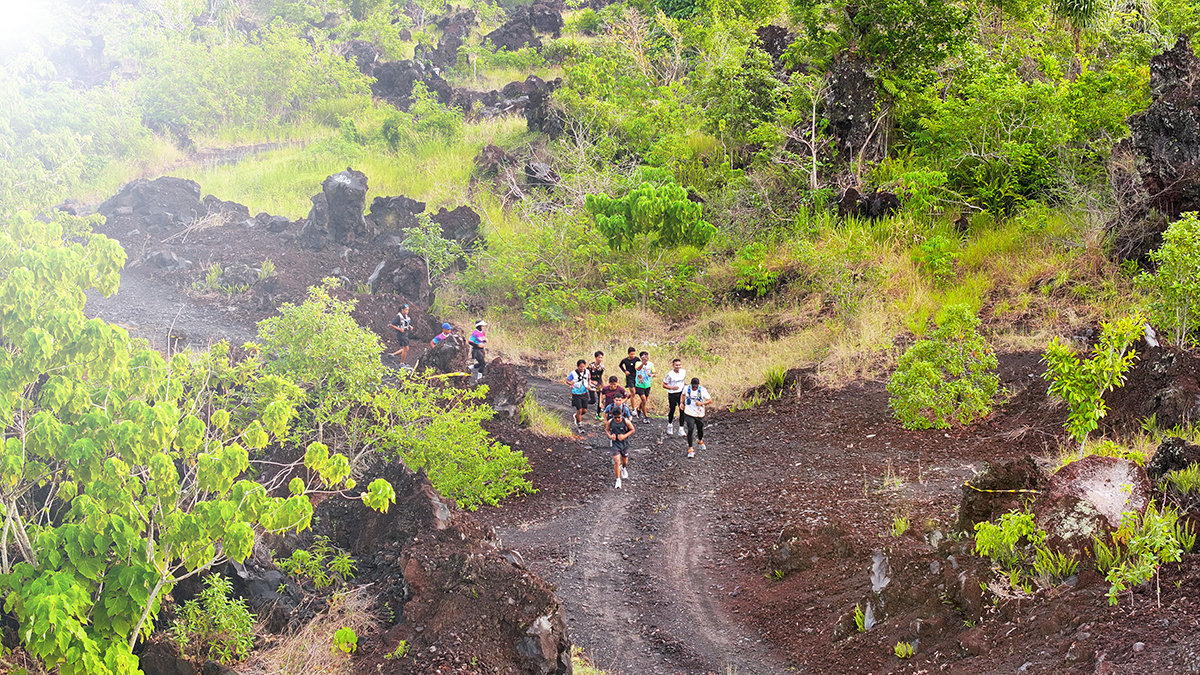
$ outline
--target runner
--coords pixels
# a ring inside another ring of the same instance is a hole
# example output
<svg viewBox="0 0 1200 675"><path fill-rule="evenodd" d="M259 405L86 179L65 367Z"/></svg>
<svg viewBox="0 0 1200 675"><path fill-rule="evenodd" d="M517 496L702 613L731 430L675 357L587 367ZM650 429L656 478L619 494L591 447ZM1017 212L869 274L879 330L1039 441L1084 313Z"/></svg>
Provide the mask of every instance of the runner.
<svg viewBox="0 0 1200 675"><path fill-rule="evenodd" d="M631 397L635 386L636 371L636 367L640 362L635 349L629 346L627 357L619 362L619 370L625 374L625 388Z"/></svg>
<svg viewBox="0 0 1200 675"><path fill-rule="evenodd" d="M475 372L475 378L477 381L483 378L486 363L485 346L487 339L485 331L487 325L486 321L480 320L475 323L475 328L467 340L471 345L471 356L475 362L471 367Z"/></svg>
<svg viewBox="0 0 1200 675"><path fill-rule="evenodd" d="M648 403L654 375L654 364L650 361L648 352L642 351L639 355L640 359L635 371L635 392L638 399L635 405L635 415L640 413L642 420L649 421L648 410Z"/></svg>
<svg viewBox="0 0 1200 675"><path fill-rule="evenodd" d="M605 432L611 442L611 446L614 469L616 477L615 488L621 488L623 479L628 479L628 454L629 444L628 440L636 430L632 421L626 414L627 410L624 405L624 398L619 394L612 405L613 411L612 415L605 423Z"/></svg>
<svg viewBox="0 0 1200 675"><path fill-rule="evenodd" d="M410 344L409 334L412 329L412 320L409 314L410 308L409 304L403 304L400 308L397 315L388 326L397 331L397 338L399 345L399 349L390 355L394 357L400 355L402 363L406 363Z"/></svg>
<svg viewBox="0 0 1200 675"><path fill-rule="evenodd" d="M693 376L689 386L683 392L683 408L681 418L686 425L688 446L688 458L695 457L693 445L693 431L695 430L699 448L702 452L706 449L703 440L705 406L713 403L706 389L700 385L700 379Z"/></svg>
<svg viewBox="0 0 1200 675"><path fill-rule="evenodd" d="M672 369L664 375L662 387L668 391L668 403L669 407L666 436L673 436L673 424L676 411L679 406L682 393L687 381L686 372L682 367L682 361L677 358L672 360ZM682 410L680 410L680 423L677 428L680 436L685 434L682 422Z"/></svg>
<svg viewBox="0 0 1200 675"><path fill-rule="evenodd" d="M590 402L596 404L596 419L600 421L602 410L602 401L600 397L600 392L603 385L603 377L605 369L603 364L604 358L603 350L594 352L594 361L588 366L589 378L591 382L591 387L589 395Z"/></svg>
<svg viewBox="0 0 1200 675"><path fill-rule="evenodd" d="M441 342L451 337L452 335L453 326L449 323L442 323L442 332L430 340L430 348L434 348Z"/></svg>
<svg viewBox="0 0 1200 675"><path fill-rule="evenodd" d="M610 406L618 395L623 399L627 396L626 390L619 385L617 376L614 375L609 377L608 382L601 391L602 397L603 410L607 411Z"/></svg>
<svg viewBox="0 0 1200 675"><path fill-rule="evenodd" d="M566 383L571 386L572 404L576 426L578 433L583 434L582 424L584 415L589 406L589 395L590 381L587 374L587 361L580 358L577 362L576 369L567 376Z"/></svg>

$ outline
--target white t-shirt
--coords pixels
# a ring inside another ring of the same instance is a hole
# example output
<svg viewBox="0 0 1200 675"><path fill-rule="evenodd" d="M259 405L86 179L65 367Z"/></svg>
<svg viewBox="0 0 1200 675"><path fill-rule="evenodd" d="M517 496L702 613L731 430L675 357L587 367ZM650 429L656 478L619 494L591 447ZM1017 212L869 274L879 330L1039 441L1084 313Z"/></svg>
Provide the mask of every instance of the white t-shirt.
<svg viewBox="0 0 1200 675"><path fill-rule="evenodd" d="M680 369L677 374L674 370L668 370L664 376L663 381L670 393L681 393L686 383L686 370Z"/></svg>
<svg viewBox="0 0 1200 675"><path fill-rule="evenodd" d="M705 412L704 407L699 403L710 399L709 395L707 391L703 386L699 386L698 389L693 389L690 385L684 389L682 399L684 406L684 412L691 417L703 417Z"/></svg>

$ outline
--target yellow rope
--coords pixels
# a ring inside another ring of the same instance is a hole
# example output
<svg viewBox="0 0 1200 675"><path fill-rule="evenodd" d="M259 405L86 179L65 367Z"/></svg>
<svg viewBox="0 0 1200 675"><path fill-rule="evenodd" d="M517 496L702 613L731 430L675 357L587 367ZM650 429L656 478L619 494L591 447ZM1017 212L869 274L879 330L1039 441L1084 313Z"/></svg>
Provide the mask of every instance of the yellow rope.
<svg viewBox="0 0 1200 675"><path fill-rule="evenodd" d="M1018 493L1041 494L1041 491L1029 489L1019 489L999 490L978 488L970 483L970 481L966 481L964 485L973 490L981 492L994 493Z"/></svg>

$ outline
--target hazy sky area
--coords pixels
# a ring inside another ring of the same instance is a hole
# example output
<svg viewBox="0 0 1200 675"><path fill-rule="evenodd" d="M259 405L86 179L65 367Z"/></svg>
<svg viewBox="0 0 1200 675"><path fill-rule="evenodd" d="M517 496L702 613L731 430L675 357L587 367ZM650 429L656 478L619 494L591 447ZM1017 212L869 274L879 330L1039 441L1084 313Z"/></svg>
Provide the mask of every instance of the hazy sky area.
<svg viewBox="0 0 1200 675"><path fill-rule="evenodd" d="M10 48L15 46L13 42L23 42L33 34L44 31L50 22L47 4L44 0L0 0L0 41Z"/></svg>

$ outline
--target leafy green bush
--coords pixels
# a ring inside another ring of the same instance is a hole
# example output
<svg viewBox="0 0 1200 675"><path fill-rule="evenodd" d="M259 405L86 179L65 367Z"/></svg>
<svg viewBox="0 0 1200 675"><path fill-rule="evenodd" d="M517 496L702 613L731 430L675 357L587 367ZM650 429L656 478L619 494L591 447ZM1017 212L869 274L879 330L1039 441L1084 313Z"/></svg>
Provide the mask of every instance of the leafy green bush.
<svg viewBox="0 0 1200 675"><path fill-rule="evenodd" d="M307 528L313 510L307 494L316 488L335 493L349 472L346 458L313 442L302 461L314 483L293 477L289 497L271 497L262 485L244 476L251 465L250 452L288 439L301 391L293 384L263 372L255 358L232 364L226 344L202 354L176 353L169 361L119 328L82 315L85 288L111 294L117 287L125 253L115 241L82 233L78 220L61 214L48 224L18 213L0 233L0 297L9 298L0 318L0 331L9 347L0 366L0 423L9 428L21 417L24 433L0 446L0 500L8 517L8 550L0 564L0 586L6 593L5 609L15 618L27 653L64 675L110 675L135 671L134 644L149 634L163 598L181 578L195 575L224 560L243 560L251 553L257 531L280 532ZM389 485L377 479L361 497L367 505L383 510L395 497Z"/></svg>
<svg viewBox="0 0 1200 675"><path fill-rule="evenodd" d="M770 269L766 264L767 246L761 242L752 242L738 251L732 265L738 276L738 287L742 289L755 292L756 296L760 297L765 295L772 290L779 275L779 271Z"/></svg>
<svg viewBox="0 0 1200 675"><path fill-rule="evenodd" d="M975 550L978 555L989 557L1008 569L1018 567L1024 560L1024 554L1017 546L1023 541L1036 547L1044 541L1045 535L1035 524L1032 513L1012 511L1001 516L998 523L980 522L975 525Z"/></svg>
<svg viewBox="0 0 1200 675"><path fill-rule="evenodd" d="M244 598L229 599L232 586L228 579L217 573L204 578L205 587L196 599L188 601L180 608L171 632L182 653L200 660L210 659L227 664L240 662L247 657L254 643L254 630L255 616L251 614Z"/></svg>
<svg viewBox="0 0 1200 675"><path fill-rule="evenodd" d="M1196 344L1195 332L1200 323L1200 215L1194 212L1182 214L1179 219L1169 225L1163 236L1163 245L1149 255L1155 266L1154 274L1143 274L1138 281L1151 292L1151 317L1157 325L1170 332L1172 343L1182 349Z"/></svg>
<svg viewBox="0 0 1200 675"><path fill-rule="evenodd" d="M416 216L418 223L416 227L411 227L406 230L402 246L408 250L420 256L425 263L427 271L427 280L431 287L436 279L446 272L453 264L463 256L463 249L457 241L444 238L440 224L433 222L429 213L421 213Z"/></svg>
<svg viewBox="0 0 1200 675"><path fill-rule="evenodd" d="M318 590L325 588L336 582L343 585L353 578L356 566L349 553L333 545L327 536L320 535L315 538L312 546L308 549L297 549L287 558L276 561L277 565L285 572L297 578L310 580Z"/></svg>
<svg viewBox="0 0 1200 675"><path fill-rule="evenodd" d="M952 305L944 308L937 328L928 339L921 340L912 345L899 360L896 370L888 382L889 404L898 419L909 429L949 428L952 422L965 425L989 413L993 402L1000 389L999 379L992 371L999 365L994 351L977 331L980 322L967 305Z"/></svg>
<svg viewBox="0 0 1200 675"><path fill-rule="evenodd" d="M716 228L702 219L702 205L688 199L687 190L676 184L669 184L658 187L645 183L619 199L602 194L588 194L585 200L587 210L594 215L598 229L606 236L610 247L619 250L629 249L640 237L646 243L663 247L686 245L703 248L716 233Z"/></svg>
<svg viewBox="0 0 1200 675"><path fill-rule="evenodd" d="M954 274L958 245L956 241L942 235L936 235L926 240L913 249L912 256L914 263L938 286L943 286L953 278Z"/></svg>
<svg viewBox="0 0 1200 675"><path fill-rule="evenodd" d="M443 106L438 102L436 93L429 91L423 83L418 82L413 84L412 101L408 112L397 110L390 112L381 126L380 135L386 145L394 151L402 147L411 149L425 143L447 144L456 142L462 138L464 132L462 112L458 108Z"/></svg>
<svg viewBox="0 0 1200 675"><path fill-rule="evenodd" d="M1068 404L1069 412L1066 428L1073 438L1083 446L1089 433L1097 428L1100 419L1106 415L1107 407L1102 396L1109 390L1122 385L1137 353L1128 348L1142 333L1144 320L1135 314L1113 322L1102 322L1101 340L1092 348L1090 358L1081 359L1070 345L1054 337L1042 358L1047 367L1044 377L1051 381L1049 393L1062 399Z"/></svg>
<svg viewBox="0 0 1200 675"><path fill-rule="evenodd" d="M1184 551L1178 535L1178 513L1169 507L1160 510L1152 503L1142 515L1132 511L1123 513L1121 524L1117 531L1111 534L1111 547L1099 538L1094 542L1098 563L1103 562L1102 571L1106 571L1106 579L1110 584L1108 598L1111 605L1117 605L1120 592L1130 590L1132 597L1132 588L1158 576L1159 569L1163 563L1179 561Z"/></svg>

